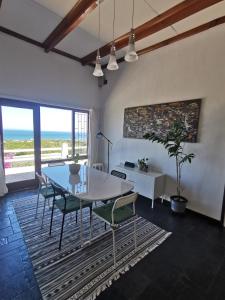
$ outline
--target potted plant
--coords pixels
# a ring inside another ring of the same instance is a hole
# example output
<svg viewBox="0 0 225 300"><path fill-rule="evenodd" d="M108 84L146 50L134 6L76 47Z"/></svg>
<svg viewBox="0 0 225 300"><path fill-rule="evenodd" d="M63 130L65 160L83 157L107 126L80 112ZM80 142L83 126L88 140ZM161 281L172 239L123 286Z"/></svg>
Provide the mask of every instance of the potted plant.
<svg viewBox="0 0 225 300"><path fill-rule="evenodd" d="M79 160L79 158L80 158L78 153L77 153L74 158L74 164L70 164L69 167L70 172L73 174L77 174L80 170L80 164L78 164Z"/></svg>
<svg viewBox="0 0 225 300"><path fill-rule="evenodd" d="M171 208L174 212L181 213L185 212L186 205L188 201L186 198L181 195L181 174L182 168L185 163L191 163L193 158L196 156L192 153L186 154L184 151L184 141L187 136L187 133L184 122L181 120L176 120L169 131L165 137L160 137L153 133L148 133L143 136L145 139L162 144L168 152L169 157L174 157L176 165L176 188L177 194L170 196L171 202Z"/></svg>
<svg viewBox="0 0 225 300"><path fill-rule="evenodd" d="M138 166L141 171L148 172L148 158L141 158L143 159L138 159Z"/></svg>

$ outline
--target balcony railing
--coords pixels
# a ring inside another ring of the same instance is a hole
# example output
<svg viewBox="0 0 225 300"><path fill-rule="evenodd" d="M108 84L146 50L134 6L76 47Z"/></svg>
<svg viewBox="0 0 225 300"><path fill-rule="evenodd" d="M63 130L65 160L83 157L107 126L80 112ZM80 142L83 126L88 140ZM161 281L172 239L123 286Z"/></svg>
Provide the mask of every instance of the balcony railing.
<svg viewBox="0 0 225 300"><path fill-rule="evenodd" d="M34 149L6 149L8 150L4 150L4 165L5 169L19 167L24 167L34 165ZM41 148L41 161L43 162L53 160L68 159L72 158L71 155L72 151L72 147L71 147L67 145L63 144L62 147L46 148ZM80 146L75 149L78 154L82 157L87 156L87 147L85 146ZM45 152L50 152L51 153L47 153Z"/></svg>

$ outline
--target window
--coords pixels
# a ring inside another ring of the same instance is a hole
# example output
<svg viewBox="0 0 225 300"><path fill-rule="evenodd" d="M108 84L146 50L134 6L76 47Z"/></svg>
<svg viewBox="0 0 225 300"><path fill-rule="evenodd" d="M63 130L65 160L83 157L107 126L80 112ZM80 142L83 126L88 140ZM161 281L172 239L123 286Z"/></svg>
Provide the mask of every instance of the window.
<svg viewBox="0 0 225 300"><path fill-rule="evenodd" d="M4 165L5 172L6 178L6 183L10 183L15 182L29 180L35 178L34 169L35 171L34 156L34 142L33 119L33 110L31 109L15 107L6 106L2 106L2 119L3 143Z"/></svg>
<svg viewBox="0 0 225 300"><path fill-rule="evenodd" d="M79 163L83 163L87 162L88 156L88 139L89 117L88 111L41 105L36 103L6 99L1 98L0 109L0 140L2 147L4 169L8 186L11 191L15 189L36 185L35 176L35 172L40 172L42 167L47 165L50 162L64 161L67 163L73 163L75 156L79 154Z"/></svg>
<svg viewBox="0 0 225 300"><path fill-rule="evenodd" d="M75 112L75 155L78 154L80 155L78 156L87 156L88 154L88 113L84 112Z"/></svg>
<svg viewBox="0 0 225 300"><path fill-rule="evenodd" d="M40 110L41 139L41 158L42 162L47 161L67 159L71 158L73 153L72 152L72 111L64 109L57 108L41 107Z"/></svg>

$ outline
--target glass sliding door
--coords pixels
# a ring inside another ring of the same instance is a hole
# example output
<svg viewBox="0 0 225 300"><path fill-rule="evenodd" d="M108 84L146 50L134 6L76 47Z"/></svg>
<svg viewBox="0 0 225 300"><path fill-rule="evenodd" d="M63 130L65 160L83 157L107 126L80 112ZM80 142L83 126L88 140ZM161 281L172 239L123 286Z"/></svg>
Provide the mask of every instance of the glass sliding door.
<svg viewBox="0 0 225 300"><path fill-rule="evenodd" d="M42 163L54 161L65 160L71 159L73 155L72 146L72 111L70 110L57 108L45 107L40 107L40 115L41 137L41 159Z"/></svg>
<svg viewBox="0 0 225 300"><path fill-rule="evenodd" d="M80 159L80 163L84 163L87 162L88 152L88 136L89 116L88 112L83 112L75 111L74 114L75 114L74 118L75 126L75 137L74 152L74 156L79 155Z"/></svg>
<svg viewBox="0 0 225 300"><path fill-rule="evenodd" d="M89 113L87 111L43 105L26 101L22 101L0 98L0 145L2 152L2 156L7 185L10 191L37 186L38 181L35 177L35 172L41 172L41 168L51 162L61 162L72 163L76 155L79 155L79 163L83 164L88 160L88 143Z"/></svg>
<svg viewBox="0 0 225 300"><path fill-rule="evenodd" d="M2 113L2 130L3 138L2 136L3 146L3 154L4 166L6 178L6 183L12 183L24 181L31 180L35 178L34 134L33 109L9 106L2 105L1 109Z"/></svg>

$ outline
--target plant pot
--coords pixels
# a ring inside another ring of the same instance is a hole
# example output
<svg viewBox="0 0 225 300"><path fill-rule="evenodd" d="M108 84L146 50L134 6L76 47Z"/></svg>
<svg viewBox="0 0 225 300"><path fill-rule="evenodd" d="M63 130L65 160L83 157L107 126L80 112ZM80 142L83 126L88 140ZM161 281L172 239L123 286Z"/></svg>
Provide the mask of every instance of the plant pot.
<svg viewBox="0 0 225 300"><path fill-rule="evenodd" d="M70 173L73 174L77 174L80 170L80 164L70 164L69 167Z"/></svg>
<svg viewBox="0 0 225 300"><path fill-rule="evenodd" d="M144 166L139 166L139 170L144 172L148 172L148 165Z"/></svg>
<svg viewBox="0 0 225 300"><path fill-rule="evenodd" d="M184 213L185 211L188 200L184 197L183 196L173 195L174 196L170 196L171 202L171 208L173 212L178 213Z"/></svg>

